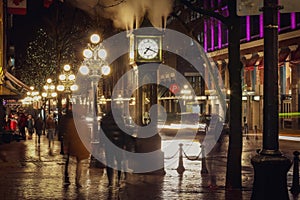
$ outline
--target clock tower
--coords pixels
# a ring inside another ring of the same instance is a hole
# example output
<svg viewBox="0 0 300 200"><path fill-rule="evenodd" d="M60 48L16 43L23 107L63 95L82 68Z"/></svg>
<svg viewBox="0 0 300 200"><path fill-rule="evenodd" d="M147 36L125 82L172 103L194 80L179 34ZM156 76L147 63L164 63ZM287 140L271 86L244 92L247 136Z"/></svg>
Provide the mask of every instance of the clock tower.
<svg viewBox="0 0 300 200"><path fill-rule="evenodd" d="M147 132L151 132L148 137L144 137L144 131L138 131L137 136L136 153L141 153L160 152L150 159L148 163L157 163L163 167L150 173L165 174L164 167L164 155L161 149L161 138L158 133L157 126L158 113L157 109L150 109L158 103L157 86L158 67L163 62L162 49L162 44L163 32L158 29L154 28L150 21L145 17L139 29L134 30L130 40L130 64L137 69L137 74L138 88L135 93L136 101L136 106L135 110L136 122L143 130L147 129Z"/></svg>
<svg viewBox="0 0 300 200"><path fill-rule="evenodd" d="M161 62L162 60L162 37L159 35L136 35L135 38L135 54L136 56L135 61L138 62Z"/></svg>

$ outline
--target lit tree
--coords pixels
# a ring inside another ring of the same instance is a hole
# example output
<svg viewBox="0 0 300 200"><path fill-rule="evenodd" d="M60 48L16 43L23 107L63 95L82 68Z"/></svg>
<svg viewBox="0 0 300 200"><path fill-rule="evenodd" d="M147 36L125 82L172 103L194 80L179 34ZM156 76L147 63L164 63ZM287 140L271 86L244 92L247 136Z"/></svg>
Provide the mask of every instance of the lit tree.
<svg viewBox="0 0 300 200"><path fill-rule="evenodd" d="M47 78L51 78L56 82L57 77L61 70L61 67L65 64L69 64L74 67L78 67L82 58L81 55L81 51L86 43L85 38L88 34L88 30L91 24L88 15L77 9L61 2L56 2L53 6L49 8L43 17L43 26L36 31L36 36L34 40L30 42L27 48L26 53L19 61L22 65L22 68L17 69L18 78L27 84L35 86L36 89L41 89Z"/></svg>
<svg viewBox="0 0 300 200"><path fill-rule="evenodd" d="M37 89L41 89L45 81L48 77L52 77L56 75L56 71L57 61L55 58L55 49L52 42L51 43L51 38L47 34L44 29L39 29L35 40L29 43L24 60L24 64L22 68L18 69L18 74L20 79L26 83L26 84L35 86Z"/></svg>

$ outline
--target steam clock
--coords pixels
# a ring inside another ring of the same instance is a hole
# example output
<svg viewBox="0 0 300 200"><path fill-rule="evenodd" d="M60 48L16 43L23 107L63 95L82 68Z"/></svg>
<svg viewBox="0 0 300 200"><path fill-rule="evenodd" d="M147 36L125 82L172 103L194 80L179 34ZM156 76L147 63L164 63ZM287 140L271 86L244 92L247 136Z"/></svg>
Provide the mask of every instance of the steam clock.
<svg viewBox="0 0 300 200"><path fill-rule="evenodd" d="M137 136L136 153L145 153L156 152L156 156L152 157L149 163L156 163L163 167L150 173L164 174L164 155L161 149L161 138L157 130L157 126L158 112L155 105L158 103L157 88L158 90L157 84L158 68L162 61L162 36L163 32L153 27L149 20L145 18L139 29L134 30L130 38L130 63L137 71L137 83L138 87L135 92L136 101L135 116L136 122L140 127L141 129L137 131Z"/></svg>

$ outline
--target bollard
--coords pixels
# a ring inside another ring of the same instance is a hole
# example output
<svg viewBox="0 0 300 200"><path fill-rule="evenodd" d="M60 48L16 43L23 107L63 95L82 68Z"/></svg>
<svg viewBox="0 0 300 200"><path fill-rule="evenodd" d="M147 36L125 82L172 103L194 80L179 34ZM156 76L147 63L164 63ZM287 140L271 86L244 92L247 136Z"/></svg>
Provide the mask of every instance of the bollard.
<svg viewBox="0 0 300 200"><path fill-rule="evenodd" d="M183 157L182 155L183 151L182 147L183 145L181 142L179 145L179 161L178 166L176 170L177 170L178 174L184 174L182 173L186 170L185 169L183 165Z"/></svg>
<svg viewBox="0 0 300 200"><path fill-rule="evenodd" d="M201 165L201 174L208 174L208 169L207 171L206 163L205 150L204 145L200 145L201 150L202 154Z"/></svg>
<svg viewBox="0 0 300 200"><path fill-rule="evenodd" d="M294 161L293 174L293 179L292 186L290 190L293 195L298 195L300 193L299 176L299 153L300 155L299 151L294 151L293 153L294 157Z"/></svg>
<svg viewBox="0 0 300 200"><path fill-rule="evenodd" d="M247 123L246 125L245 123L244 130L246 138L246 140L249 140L249 131Z"/></svg>
<svg viewBox="0 0 300 200"><path fill-rule="evenodd" d="M255 135L255 139L258 140L257 131L257 125L254 126Z"/></svg>

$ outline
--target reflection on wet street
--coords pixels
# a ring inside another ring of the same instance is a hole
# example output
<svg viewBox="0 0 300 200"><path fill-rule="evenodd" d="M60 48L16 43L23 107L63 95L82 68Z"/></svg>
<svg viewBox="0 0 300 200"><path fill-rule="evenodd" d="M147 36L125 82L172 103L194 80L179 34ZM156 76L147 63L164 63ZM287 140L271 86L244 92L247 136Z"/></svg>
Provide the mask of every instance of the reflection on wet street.
<svg viewBox="0 0 300 200"><path fill-rule="evenodd" d="M69 186L64 186L64 169L65 157L60 154L60 145L59 141L55 141L54 147L49 149L46 137L42 136L41 146L38 146L35 139L0 145L0 193L1 199L103 199L108 200L119 199L123 200L146 199L154 199L158 200L163 199L194 199L249 199L251 194L251 190L253 179L253 171L250 163L250 159L255 153L255 149L260 147L262 141L253 139L245 140L243 156L243 190L239 192L235 191L225 192L226 157L228 138L225 138L222 144L213 150L206 158L205 167L209 170L207 174L200 174L202 166L201 153L199 138L192 140L184 138L178 138L174 140L170 137L163 137L162 148L165 154L165 169L166 173L164 176L154 175L144 175L128 174L125 181L123 175L120 187L107 187L108 183L105 169L95 168L89 168L89 160L84 160L81 181L83 187L79 188L75 186L75 175L76 159L70 158L69 174L71 183ZM183 156L183 163L185 170L183 174L179 175L176 170L178 166L178 150L180 142L183 146L183 150L188 157ZM289 171L289 186L290 186L291 175Z"/></svg>

